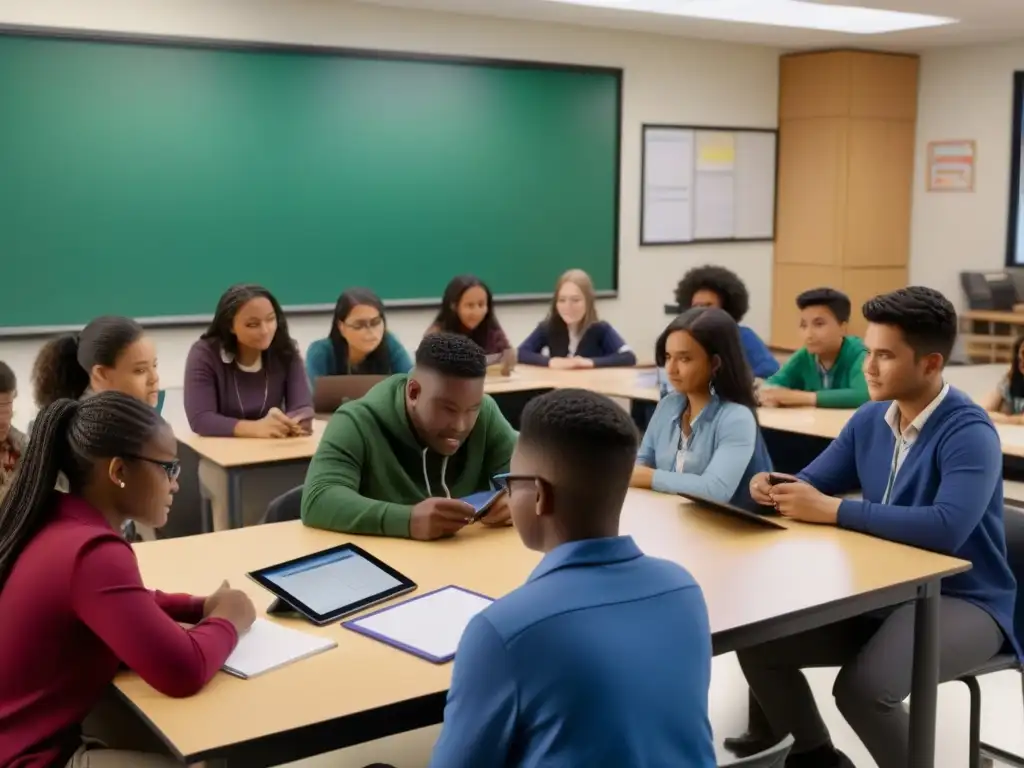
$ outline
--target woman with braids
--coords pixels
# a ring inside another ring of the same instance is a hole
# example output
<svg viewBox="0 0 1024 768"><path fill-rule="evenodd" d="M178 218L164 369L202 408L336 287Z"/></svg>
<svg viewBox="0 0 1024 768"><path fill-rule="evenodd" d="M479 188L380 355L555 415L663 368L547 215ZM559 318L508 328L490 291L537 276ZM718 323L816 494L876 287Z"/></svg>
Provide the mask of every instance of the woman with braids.
<svg viewBox="0 0 1024 768"><path fill-rule="evenodd" d="M94 725L125 729L126 712L109 725L86 718L104 702L104 693L121 665L127 665L163 695L183 697L195 694L213 677L256 616L248 596L225 585L207 598L145 590L132 548L118 533L124 522L133 519L157 528L165 524L179 469L173 432L151 406L122 393L108 392L83 400L60 399L46 407L38 417L20 470L0 506L0 627L0 754L0 764L31 768L98 768L130 765L139 768L177 765L168 756L118 752L117 736L92 730ZM54 491L59 472L68 479L69 493ZM83 737L83 733L104 737L106 745ZM185 630L178 622L196 625Z"/></svg>
<svg viewBox="0 0 1024 768"><path fill-rule="evenodd" d="M163 393L160 389L155 346L140 324L124 316L102 316L93 320L79 333L63 335L46 343L37 356L32 373L36 404L41 409L62 398L79 399L96 393L113 390L125 393L147 403L158 411L162 408Z"/></svg>
<svg viewBox="0 0 1024 768"><path fill-rule="evenodd" d="M190 350L186 361L184 379L184 406L191 430L202 436L276 439L310 434L313 412L309 384L301 357L292 338L281 306L269 291L261 286L244 284L231 287L220 298L211 325ZM286 489L303 483L294 466L273 466L247 480L243 493L243 523L256 523L265 515L268 503ZM228 480L224 469L205 459L200 459L198 472L202 493L212 504L214 530L228 527Z"/></svg>
<svg viewBox="0 0 1024 768"><path fill-rule="evenodd" d="M676 290L676 299L681 312L692 306L713 306L724 310L739 324L749 309L749 295L745 285L736 274L722 267L707 265L692 269L684 275ZM740 325L739 330L747 362L756 378L767 378L778 371L780 365L768 348L751 328Z"/></svg>

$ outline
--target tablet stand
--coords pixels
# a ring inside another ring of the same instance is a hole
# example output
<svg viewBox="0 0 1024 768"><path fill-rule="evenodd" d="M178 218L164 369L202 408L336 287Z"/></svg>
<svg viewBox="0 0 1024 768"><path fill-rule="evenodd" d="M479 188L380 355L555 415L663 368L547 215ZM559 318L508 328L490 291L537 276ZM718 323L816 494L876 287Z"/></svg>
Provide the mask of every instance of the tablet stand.
<svg viewBox="0 0 1024 768"><path fill-rule="evenodd" d="M267 608L267 615L296 618L302 615L287 603L279 598L275 598L272 604Z"/></svg>

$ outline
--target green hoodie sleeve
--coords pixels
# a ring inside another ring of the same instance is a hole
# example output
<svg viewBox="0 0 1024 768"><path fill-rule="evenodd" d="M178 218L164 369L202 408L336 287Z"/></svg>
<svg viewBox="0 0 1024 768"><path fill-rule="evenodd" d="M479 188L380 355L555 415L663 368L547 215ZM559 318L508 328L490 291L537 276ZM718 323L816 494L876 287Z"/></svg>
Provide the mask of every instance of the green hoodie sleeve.
<svg viewBox="0 0 1024 768"><path fill-rule="evenodd" d="M409 537L412 506L374 500L362 496L358 491L365 458L365 445L359 425L344 411L337 411L331 419L308 469L301 503L301 517L304 524L311 527L349 533Z"/></svg>
<svg viewBox="0 0 1024 768"><path fill-rule="evenodd" d="M485 448L485 454L482 466L487 475L484 479L488 482L495 475L509 472L510 460L518 438L518 434L512 427L501 412L497 405L490 396L485 396L481 418L486 418L487 432L487 442Z"/></svg>
<svg viewBox="0 0 1024 768"><path fill-rule="evenodd" d="M816 398L817 407L826 408L858 408L868 401L870 397L863 372L863 364L866 354L866 350L861 350L853 360L849 372L848 388L824 390L818 392Z"/></svg>
<svg viewBox="0 0 1024 768"><path fill-rule="evenodd" d="M800 347L777 372L765 380L766 385L798 390L803 390L802 382L801 369L806 367L808 354L805 347Z"/></svg>

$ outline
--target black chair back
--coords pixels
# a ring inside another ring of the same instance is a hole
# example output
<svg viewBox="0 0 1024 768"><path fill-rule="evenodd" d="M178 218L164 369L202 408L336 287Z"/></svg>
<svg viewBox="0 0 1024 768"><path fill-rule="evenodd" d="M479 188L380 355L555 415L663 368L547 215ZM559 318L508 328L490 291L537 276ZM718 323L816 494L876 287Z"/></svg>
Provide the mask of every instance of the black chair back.
<svg viewBox="0 0 1024 768"><path fill-rule="evenodd" d="M303 489L301 485L270 501L262 523L274 523L298 520L301 518L301 502Z"/></svg>
<svg viewBox="0 0 1024 768"><path fill-rule="evenodd" d="M1004 522L1008 561L1017 582L1017 588L1014 619L1014 631L1019 643L1024 643L1024 509L1007 505L1004 509Z"/></svg>

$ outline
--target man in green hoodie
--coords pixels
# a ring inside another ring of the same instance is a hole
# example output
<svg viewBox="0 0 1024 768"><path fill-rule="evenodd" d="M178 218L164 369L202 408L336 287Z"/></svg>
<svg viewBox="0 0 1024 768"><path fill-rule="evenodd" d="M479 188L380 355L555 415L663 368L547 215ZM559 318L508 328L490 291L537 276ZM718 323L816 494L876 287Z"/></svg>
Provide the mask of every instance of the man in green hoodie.
<svg viewBox="0 0 1024 768"><path fill-rule="evenodd" d="M851 312L851 302L845 294L830 288L819 288L806 291L797 297L796 302L800 312L800 327L805 345L793 355L779 371L767 379L759 394L761 405L783 407L857 408L870 399L862 368L866 352L863 342L857 337L847 335L847 326Z"/></svg>
<svg viewBox="0 0 1024 768"><path fill-rule="evenodd" d="M458 499L490 488L494 475L507 472L517 435L484 389L486 362L484 351L468 338L457 334L438 333L425 336L416 352L415 367L409 374L393 375L376 386L363 398L343 404L333 415L307 473L301 508L302 521L308 526L350 533L386 535L428 540L452 535L473 521L474 507ZM506 525L509 519L507 500L502 497L482 521L492 525Z"/></svg>

